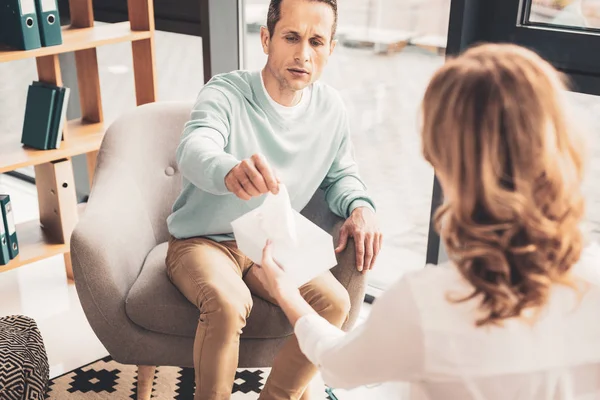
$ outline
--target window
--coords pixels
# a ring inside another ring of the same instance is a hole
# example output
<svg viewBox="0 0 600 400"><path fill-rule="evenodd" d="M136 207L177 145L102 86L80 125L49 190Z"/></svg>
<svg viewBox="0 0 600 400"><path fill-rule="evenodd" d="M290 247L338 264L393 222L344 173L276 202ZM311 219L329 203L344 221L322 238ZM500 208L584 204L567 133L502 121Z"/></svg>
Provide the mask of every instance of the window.
<svg viewBox="0 0 600 400"><path fill-rule="evenodd" d="M575 113L577 120L581 122L581 127L586 134L587 163L586 168L586 174L583 185L583 191L586 202L586 213L584 229L590 239L600 243L600 192L598 189L597 178L600 173L600 138L598 134L600 131L600 97L573 92L569 92L568 97Z"/></svg>
<svg viewBox="0 0 600 400"><path fill-rule="evenodd" d="M600 29L600 0L532 0L530 5L528 23L547 24L562 27L582 29Z"/></svg>

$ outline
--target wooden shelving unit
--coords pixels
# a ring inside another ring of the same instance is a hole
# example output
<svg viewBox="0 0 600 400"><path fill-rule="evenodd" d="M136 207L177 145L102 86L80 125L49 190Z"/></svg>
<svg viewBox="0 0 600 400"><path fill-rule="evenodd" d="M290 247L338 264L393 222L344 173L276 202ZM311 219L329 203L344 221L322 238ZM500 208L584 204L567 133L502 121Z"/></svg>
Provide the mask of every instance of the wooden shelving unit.
<svg viewBox="0 0 600 400"><path fill-rule="evenodd" d="M131 31L129 22L122 22L113 24L87 28L74 28L70 26L65 26L62 30L63 44L57 46L45 47L26 51L18 50L12 50L5 47L0 48L0 62L4 62L36 57L40 57L57 54L99 47L100 46L124 42L141 40L150 38L152 34L150 31Z"/></svg>
<svg viewBox="0 0 600 400"><path fill-rule="evenodd" d="M58 150L36 150L23 147L20 142L21 132L0 132L0 173L34 165L40 212L40 219L16 225L20 254L6 265L0 267L0 273L53 256L63 254L68 278L72 280L72 272L69 240L79 216L85 206L77 205L71 162L71 156L86 154L89 177L92 183L98 149L105 134L102 107L96 48L100 46L131 41L137 106L156 101L156 87L154 37L154 12L152 0L128 0L129 21L106 25L94 26L92 0L70 0L71 25L63 28L63 43L57 46L45 47L27 51L18 51L0 47L0 63L30 58L36 59L39 80L61 86L62 80L58 55L67 52L75 52L82 118L68 121L63 132L63 140ZM54 167L56 161L67 161L60 168Z"/></svg>

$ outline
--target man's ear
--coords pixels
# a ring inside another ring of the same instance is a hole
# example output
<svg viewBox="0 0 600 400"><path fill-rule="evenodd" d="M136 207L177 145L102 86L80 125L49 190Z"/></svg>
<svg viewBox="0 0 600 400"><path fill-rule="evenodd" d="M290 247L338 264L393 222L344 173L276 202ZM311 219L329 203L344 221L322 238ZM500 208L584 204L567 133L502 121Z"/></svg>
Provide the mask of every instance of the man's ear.
<svg viewBox="0 0 600 400"><path fill-rule="evenodd" d="M263 49L264 54L268 55L269 51L270 35L268 30L266 26L261 26L260 37L261 35L261 42Z"/></svg>
<svg viewBox="0 0 600 400"><path fill-rule="evenodd" d="M332 54L338 42L338 40L336 39L331 41L330 51L330 55Z"/></svg>

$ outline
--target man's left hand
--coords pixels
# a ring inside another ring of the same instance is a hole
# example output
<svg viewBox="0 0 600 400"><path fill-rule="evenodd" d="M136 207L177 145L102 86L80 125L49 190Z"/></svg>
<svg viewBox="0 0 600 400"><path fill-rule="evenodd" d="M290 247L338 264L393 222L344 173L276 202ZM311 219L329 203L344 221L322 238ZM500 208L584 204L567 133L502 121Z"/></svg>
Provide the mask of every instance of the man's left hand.
<svg viewBox="0 0 600 400"><path fill-rule="evenodd" d="M381 248L383 236L379 229L377 219L375 213L370 209L366 207L360 207L353 210L350 216L341 227L338 247L335 249L336 253L342 252L346 247L350 237L354 239L356 250L356 263L358 270L364 273L373 268L378 254Z"/></svg>

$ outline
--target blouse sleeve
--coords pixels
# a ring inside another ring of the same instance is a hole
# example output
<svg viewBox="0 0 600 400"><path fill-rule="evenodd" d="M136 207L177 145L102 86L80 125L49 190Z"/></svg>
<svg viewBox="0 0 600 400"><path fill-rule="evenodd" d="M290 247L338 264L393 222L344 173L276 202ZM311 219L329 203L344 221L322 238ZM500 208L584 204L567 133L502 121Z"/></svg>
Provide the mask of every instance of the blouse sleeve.
<svg viewBox="0 0 600 400"><path fill-rule="evenodd" d="M301 349L308 359L319 368L326 383L333 388L348 389L368 384L392 381L410 381L418 379L422 371L424 358L423 339L418 313L407 277L404 277L375 301L368 319L349 333L345 333L317 315L307 315L298 320L295 326L295 331Z"/></svg>

